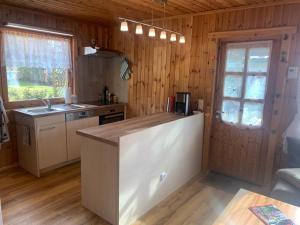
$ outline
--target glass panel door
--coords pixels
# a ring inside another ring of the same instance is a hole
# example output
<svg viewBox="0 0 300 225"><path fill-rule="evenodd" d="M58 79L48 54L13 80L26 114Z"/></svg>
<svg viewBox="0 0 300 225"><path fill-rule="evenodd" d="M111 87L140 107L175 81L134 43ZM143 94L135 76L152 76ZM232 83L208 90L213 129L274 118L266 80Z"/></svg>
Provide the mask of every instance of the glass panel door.
<svg viewBox="0 0 300 225"><path fill-rule="evenodd" d="M269 75L269 71L272 46L272 41L261 41L257 42L229 43L226 47L226 51L224 75L223 90L221 119L226 123L243 126L256 127L261 127L263 124L263 118L264 104L267 88L267 83Z"/></svg>

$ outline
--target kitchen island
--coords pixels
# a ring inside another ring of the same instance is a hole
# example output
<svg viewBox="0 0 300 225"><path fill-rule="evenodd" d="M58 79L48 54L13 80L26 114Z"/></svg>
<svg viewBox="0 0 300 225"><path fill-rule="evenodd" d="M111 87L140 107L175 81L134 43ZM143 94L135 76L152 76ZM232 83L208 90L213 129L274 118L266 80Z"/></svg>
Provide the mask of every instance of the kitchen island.
<svg viewBox="0 0 300 225"><path fill-rule="evenodd" d="M169 113L159 113L143 117L134 118L119 122L77 131L82 138L81 143L81 172L82 204L87 208L114 225L129 225L190 180L201 172L203 125L203 113L185 117Z"/></svg>

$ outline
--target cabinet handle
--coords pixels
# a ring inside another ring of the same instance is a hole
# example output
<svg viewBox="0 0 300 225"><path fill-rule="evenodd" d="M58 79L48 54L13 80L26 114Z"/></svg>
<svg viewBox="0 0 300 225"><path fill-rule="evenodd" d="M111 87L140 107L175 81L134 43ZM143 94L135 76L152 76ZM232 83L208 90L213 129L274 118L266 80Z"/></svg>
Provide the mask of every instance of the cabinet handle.
<svg viewBox="0 0 300 225"><path fill-rule="evenodd" d="M57 127L54 126L45 128L39 130L40 132L54 129Z"/></svg>

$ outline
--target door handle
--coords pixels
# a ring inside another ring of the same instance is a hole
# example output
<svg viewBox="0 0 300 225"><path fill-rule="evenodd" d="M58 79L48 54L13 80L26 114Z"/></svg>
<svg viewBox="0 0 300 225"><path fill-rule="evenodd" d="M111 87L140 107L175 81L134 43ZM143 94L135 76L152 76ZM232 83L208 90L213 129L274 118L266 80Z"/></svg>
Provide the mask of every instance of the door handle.
<svg viewBox="0 0 300 225"><path fill-rule="evenodd" d="M216 113L216 118L219 119L224 112L222 111L216 111L215 115Z"/></svg>
<svg viewBox="0 0 300 225"><path fill-rule="evenodd" d="M57 127L54 126L45 128L39 130L40 132L54 129Z"/></svg>

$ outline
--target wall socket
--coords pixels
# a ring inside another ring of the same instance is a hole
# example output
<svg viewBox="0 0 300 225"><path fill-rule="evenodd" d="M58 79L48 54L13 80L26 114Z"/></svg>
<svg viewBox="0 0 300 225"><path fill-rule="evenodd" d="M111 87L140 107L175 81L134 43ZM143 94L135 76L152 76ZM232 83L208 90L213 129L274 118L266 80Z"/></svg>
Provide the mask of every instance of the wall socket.
<svg viewBox="0 0 300 225"><path fill-rule="evenodd" d="M160 176L160 182L162 182L166 180L168 173L167 175L167 171L166 173L165 171L161 173Z"/></svg>

